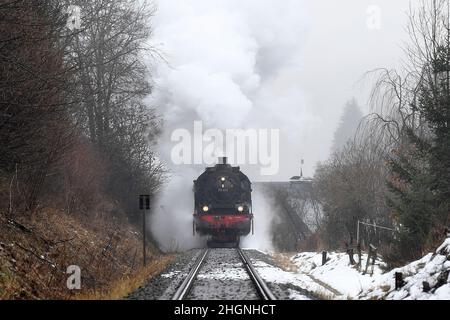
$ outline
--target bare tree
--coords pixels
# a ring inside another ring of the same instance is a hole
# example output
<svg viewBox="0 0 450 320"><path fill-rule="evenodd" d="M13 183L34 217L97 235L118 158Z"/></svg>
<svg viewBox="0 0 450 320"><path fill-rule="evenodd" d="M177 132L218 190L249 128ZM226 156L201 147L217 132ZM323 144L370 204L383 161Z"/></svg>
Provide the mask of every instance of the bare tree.
<svg viewBox="0 0 450 320"><path fill-rule="evenodd" d="M144 103L144 99L151 93L150 74L146 61L157 53L148 43L152 32L150 20L156 10L148 1L116 0L106 0L94 1L80 0L69 2L81 8L81 30L74 30L74 40L69 48L67 62L73 69L76 88L73 93L73 100L78 102L73 110L75 118L85 134L96 147L106 158L110 175L107 184L109 191L121 200L123 204L129 208L134 208L135 196L140 193L155 193L164 180L163 165L153 158L152 146L159 132L160 120L155 111Z"/></svg>
<svg viewBox="0 0 450 320"><path fill-rule="evenodd" d="M374 222L378 224L389 225L388 209L385 201L386 187L385 183L386 171L383 163L379 157L376 145L372 145L369 140L362 144L351 142L342 150L334 154L327 162L320 165L317 171L314 182L323 211L322 231L329 246L335 248L341 248L346 243L355 243L356 237L357 221L363 221ZM383 239L365 239L368 241L380 241Z"/></svg>
<svg viewBox="0 0 450 320"><path fill-rule="evenodd" d="M359 132L360 140L372 140L378 147L380 159L386 162L388 192L387 197L392 214L392 220L398 229L396 255L390 259L396 263L404 262L421 255L426 241L436 241L436 237L432 235L433 227L445 223L445 216L448 216L448 202L449 188L446 164L450 161L450 157L447 151L448 147L442 147L448 139L448 129L448 106L450 46L450 5L448 1L440 0L421 1L417 9L410 9L408 29L411 41L404 47L407 59L401 71L381 69L373 73L378 76L370 100L373 113L366 118ZM442 197L436 197L441 192ZM440 211L444 212L439 216Z"/></svg>
<svg viewBox="0 0 450 320"><path fill-rule="evenodd" d="M0 143L2 147L0 154L0 170L7 174L14 174L17 182L22 181L28 188L20 190L29 209L36 205L36 200L52 165L57 161L63 152L71 143L74 131L67 108L68 104L65 95L68 84L69 71L64 64L63 57L64 52L61 44L66 21L61 5L56 1L0 1Z"/></svg>

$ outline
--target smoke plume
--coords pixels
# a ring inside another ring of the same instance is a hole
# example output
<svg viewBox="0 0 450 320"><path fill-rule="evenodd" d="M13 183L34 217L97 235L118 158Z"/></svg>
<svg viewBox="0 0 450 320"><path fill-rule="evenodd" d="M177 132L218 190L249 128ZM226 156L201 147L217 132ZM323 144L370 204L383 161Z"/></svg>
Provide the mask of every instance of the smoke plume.
<svg viewBox="0 0 450 320"><path fill-rule="evenodd" d="M155 25L154 43L167 59L167 64L156 65L155 90L152 103L159 107L165 120L159 153L160 158L169 165L172 176L171 182L164 191L155 210L151 224L152 232L166 250L184 249L201 245L197 238L192 236L192 221L193 203L192 182L204 170L204 166L174 165L170 156L173 145L171 135L174 130L184 128L192 131L194 121L201 121L206 129L255 128L280 129L281 170L278 175L271 177L261 177L257 166L245 165L241 167L251 180L270 180L293 175L292 167L298 167L297 160L293 155L299 147L298 143L319 121L308 111L303 95L298 86L301 63L301 38L304 31L304 23L302 17L302 1L294 0L279 1L275 0L165 0L159 2ZM265 249L269 248L270 207L263 199L254 194L254 204L256 235L243 242L247 245Z"/></svg>

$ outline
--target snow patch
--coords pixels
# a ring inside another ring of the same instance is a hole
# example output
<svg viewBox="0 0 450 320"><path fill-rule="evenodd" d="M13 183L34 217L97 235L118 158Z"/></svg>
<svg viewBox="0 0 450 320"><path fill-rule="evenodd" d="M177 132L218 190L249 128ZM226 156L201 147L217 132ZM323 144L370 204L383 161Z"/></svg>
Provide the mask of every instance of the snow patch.
<svg viewBox="0 0 450 320"><path fill-rule="evenodd" d="M450 300L450 285L449 281L450 265L450 237L433 253L429 253L421 259L413 262L403 267L395 269L377 278L374 284L356 298L361 299L375 299L398 300ZM395 272L403 273L404 286L400 290L395 290ZM424 292L424 282L428 283L431 290L428 292Z"/></svg>
<svg viewBox="0 0 450 320"><path fill-rule="evenodd" d="M264 280L269 283L280 284L286 284L295 286L309 292L313 293L318 296L329 296L333 294L329 290L312 279L308 275L285 271L278 267L276 267L259 260L255 260L257 261L252 261L253 265L257 271ZM301 298L301 300L309 300L309 298L299 293L294 290L290 290L290 295L297 300L297 299Z"/></svg>
<svg viewBox="0 0 450 320"><path fill-rule="evenodd" d="M364 275L351 265L347 254L341 253L328 253L328 261L322 267L322 253L308 252L300 253L290 258L298 269L294 278L303 279L307 276L333 291L332 299L363 299L410 300L450 300L450 237L433 253L429 253L422 258L403 267L394 269L386 273L381 272L384 264L381 260L376 260L373 271L373 276L369 273ZM404 286L398 290L395 289L395 275L398 271L403 274ZM430 288L428 292L424 292L424 282L428 283ZM363 255L362 260L363 269L367 260L367 255ZM309 287L305 281L305 289L314 291L314 287Z"/></svg>
<svg viewBox="0 0 450 320"><path fill-rule="evenodd" d="M175 271L167 273L161 275L161 277L166 278L173 278L177 276L177 275L181 273L180 271Z"/></svg>
<svg viewBox="0 0 450 320"><path fill-rule="evenodd" d="M364 274L357 270L356 266L351 266L348 254L331 252L327 254L327 260L326 264L322 266L322 254L314 252L304 252L294 256L290 259L298 268L298 272L308 275L334 289L334 298L350 298L354 297L370 286L378 276L382 274L382 270L383 262L378 259L375 263L372 276L372 266L369 266L368 273ZM362 254L362 267L364 270L367 259L367 254Z"/></svg>

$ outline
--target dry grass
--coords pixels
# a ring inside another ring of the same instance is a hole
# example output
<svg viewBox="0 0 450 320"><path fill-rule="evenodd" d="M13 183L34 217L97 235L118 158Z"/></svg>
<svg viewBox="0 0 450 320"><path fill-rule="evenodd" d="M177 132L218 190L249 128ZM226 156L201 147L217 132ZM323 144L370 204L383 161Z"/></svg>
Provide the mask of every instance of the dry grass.
<svg viewBox="0 0 450 320"><path fill-rule="evenodd" d="M154 260L146 267L139 268L136 272L115 282L110 286L100 290L90 290L84 293L75 296L75 300L119 300L124 298L130 293L134 291L144 284L156 275L162 272L167 265L173 261L173 256L166 255L168 256L162 256Z"/></svg>
<svg viewBox="0 0 450 320"><path fill-rule="evenodd" d="M170 260L171 256L161 256L156 249L149 244L147 253L149 264L148 268L142 269L142 256L141 252L142 238L139 231L125 221L107 216L94 218L69 215L55 209L43 208L30 217L17 216L10 219L0 212L0 299L72 299L76 298L95 299L117 299L124 296L150 276L160 271ZM67 277L66 270L69 265L76 265L81 268L82 282L82 292L70 291L66 286Z"/></svg>
<svg viewBox="0 0 450 320"><path fill-rule="evenodd" d="M318 292L314 292L310 294L315 298L319 300L333 300L337 297L335 295L328 293L321 292L317 291Z"/></svg>
<svg viewBox="0 0 450 320"><path fill-rule="evenodd" d="M272 255L272 257L275 262L282 270L290 272L298 272L298 266L295 265L289 258L295 254L281 253L276 253Z"/></svg>
<svg viewBox="0 0 450 320"><path fill-rule="evenodd" d="M20 289L20 285L16 280L12 273L11 273L9 269L5 268L1 268L0 271L0 300L4 300L8 298L10 292L16 291Z"/></svg>

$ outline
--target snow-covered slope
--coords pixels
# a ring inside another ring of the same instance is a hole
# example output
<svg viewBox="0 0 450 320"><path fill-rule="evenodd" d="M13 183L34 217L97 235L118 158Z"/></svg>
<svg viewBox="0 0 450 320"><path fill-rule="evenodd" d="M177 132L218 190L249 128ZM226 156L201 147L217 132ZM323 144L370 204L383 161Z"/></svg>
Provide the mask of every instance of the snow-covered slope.
<svg viewBox="0 0 450 320"><path fill-rule="evenodd" d="M372 285L361 293L357 298L362 299L417 300L425 300L429 299L438 300L450 300L450 280L449 276L450 266L450 237L434 253L431 253L419 260L411 263L401 268L397 268L376 278ZM400 290L395 290L395 282L394 278L396 272L402 272L404 278L405 284ZM423 282L428 282L431 289L429 292L423 292Z"/></svg>
<svg viewBox="0 0 450 320"><path fill-rule="evenodd" d="M450 237L435 252L427 255L421 259L403 267L394 269L387 273L382 274L383 261L376 260L372 276L369 271L365 276L350 264L348 255L343 253L328 253L329 259L325 265L321 264L322 254L306 252L291 257L291 262L297 267L296 274L302 277L307 276L311 278L315 284L320 284L333 292L333 299L373 299L412 300L418 299L422 300L429 299L450 300ZM395 290L395 272L402 272L405 284L401 289ZM423 291L423 282L427 282L430 287L429 293ZM368 257L363 254L363 267ZM305 289L314 292L316 288L310 287Z"/></svg>
<svg viewBox="0 0 450 320"><path fill-rule="evenodd" d="M382 272L380 267L384 264L379 260L376 261L372 275L372 267L370 266L367 274L363 274L356 269L356 266L351 266L348 254L342 253L336 253L332 252L328 253L328 261L322 267L322 254L313 252L306 252L297 254L290 259L298 268L298 273L306 274L321 283L325 284L334 290L335 294L334 298L353 298L369 287L375 278L380 276ZM362 259L364 269L367 259L367 255L363 254Z"/></svg>

